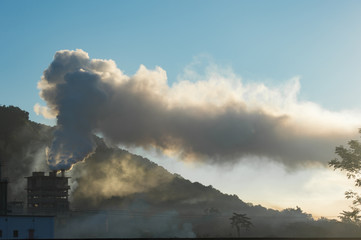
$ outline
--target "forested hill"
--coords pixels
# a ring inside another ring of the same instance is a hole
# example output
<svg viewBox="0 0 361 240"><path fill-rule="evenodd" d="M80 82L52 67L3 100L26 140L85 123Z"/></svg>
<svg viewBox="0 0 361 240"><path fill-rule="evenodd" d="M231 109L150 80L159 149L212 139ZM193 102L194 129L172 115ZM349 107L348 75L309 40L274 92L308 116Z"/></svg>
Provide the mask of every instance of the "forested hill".
<svg viewBox="0 0 361 240"><path fill-rule="evenodd" d="M43 168L47 169L46 162L44 157L45 147L51 143L52 135L52 128L41 124L30 121L28 112L24 111L17 107L11 106L0 106L0 154L2 177L7 177L10 183L9 194L9 200L24 200L24 177L30 176L32 171L39 170Z"/></svg>
<svg viewBox="0 0 361 240"><path fill-rule="evenodd" d="M213 237L236 237L237 233L230 220L234 213L243 214L250 218L252 225L248 230L241 228L240 236L261 237L354 237L361 235L360 229L354 225L326 219L317 220L297 207L279 211L244 202L235 195L224 194L210 186L205 186L200 183L188 181L179 175L170 173L164 168L145 158L133 154L121 149L107 146L102 139L94 136L97 146L96 151L85 160L77 164L66 174L70 177L71 187L70 205L74 213L62 230L58 230L57 237ZM2 175L9 178L9 201L25 201L25 182L24 177L30 176L32 171L49 171L46 160L45 150L51 145L52 135L54 128L30 121L27 112L12 106L0 106L0 156L2 164ZM107 229L106 233L97 230L100 224L104 224L99 215L101 211L107 211ZM119 228L120 225L127 226L128 232L124 233L124 228ZM108 219L110 213L112 220Z"/></svg>

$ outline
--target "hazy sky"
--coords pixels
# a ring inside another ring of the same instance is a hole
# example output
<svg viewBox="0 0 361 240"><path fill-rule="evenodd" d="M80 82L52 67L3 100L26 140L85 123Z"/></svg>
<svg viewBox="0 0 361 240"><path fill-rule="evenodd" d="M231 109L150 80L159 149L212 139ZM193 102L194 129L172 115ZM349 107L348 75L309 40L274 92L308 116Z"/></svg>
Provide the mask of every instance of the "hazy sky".
<svg viewBox="0 0 361 240"><path fill-rule="evenodd" d="M185 80L192 82L207 81L215 75L224 79L239 81L251 91L263 85L265 90L259 93L296 91L290 95L295 106L304 106L290 109L284 106L286 94L280 94L276 101L269 103L265 97L256 100L264 108L280 109L281 113L296 116L295 124L301 128L308 122L317 122L316 127L332 121L330 127L324 129L325 137L335 125L339 134L343 128L346 136L357 138L357 128L361 126L361 98L359 92L361 85L361 1L161 1L4 1L0 2L0 64L1 74L0 104L19 106L30 113L31 120L54 125L54 120L45 119L40 115L36 115L33 109L35 104L47 105L39 96L38 81L53 59L56 51L82 49L93 59L112 59L123 73L129 76L135 75L142 63L147 69L154 69L159 65L166 73L169 87ZM342 175L322 166L309 166L290 170L282 162L254 157L243 158L232 165L222 166L196 162L186 162L133 147L136 152L141 153L173 172L177 172L189 179L213 186L225 192L235 194L245 201L280 208L299 206L314 215L335 216L349 205L342 195L352 184ZM332 155L335 146L331 145L325 156ZM346 144L338 138L334 144Z"/></svg>

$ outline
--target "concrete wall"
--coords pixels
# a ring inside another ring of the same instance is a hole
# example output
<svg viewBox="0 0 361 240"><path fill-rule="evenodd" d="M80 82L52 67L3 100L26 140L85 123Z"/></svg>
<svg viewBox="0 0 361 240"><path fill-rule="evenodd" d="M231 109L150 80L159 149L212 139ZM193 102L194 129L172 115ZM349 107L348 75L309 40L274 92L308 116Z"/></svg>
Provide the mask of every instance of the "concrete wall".
<svg viewBox="0 0 361 240"><path fill-rule="evenodd" d="M54 217L48 216L0 216L0 228L1 234L0 239L28 239L32 237L35 239L45 239L54 238ZM17 237L16 234L16 230L17 232Z"/></svg>

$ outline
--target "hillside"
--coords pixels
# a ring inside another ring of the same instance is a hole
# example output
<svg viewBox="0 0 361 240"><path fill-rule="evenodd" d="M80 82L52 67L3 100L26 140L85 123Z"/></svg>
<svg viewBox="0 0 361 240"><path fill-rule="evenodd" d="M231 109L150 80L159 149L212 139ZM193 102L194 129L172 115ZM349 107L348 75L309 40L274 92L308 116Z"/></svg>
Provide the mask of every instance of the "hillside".
<svg viewBox="0 0 361 240"><path fill-rule="evenodd" d="M24 177L30 176L32 171L44 169L45 172L47 168L45 157L45 147L51 143L52 137L52 128L44 125L29 121L28 113L14 106L0 106L0 158L3 177L7 177L10 183L9 194L9 201L19 200L24 201L25 199L24 193L25 183Z"/></svg>
<svg viewBox="0 0 361 240"><path fill-rule="evenodd" d="M357 226L326 219L314 220L311 215L305 213L298 207L281 211L265 208L259 205L255 206L250 203L245 203L235 195L224 194L211 186L205 186L200 183L189 181L176 174L172 174L162 167L145 158L133 154L121 149L107 146L102 139L94 136L97 146L95 152L82 162L76 164L67 174L71 179L71 202L72 214L56 228L57 237L233 237L237 235L236 229L231 227L230 217L235 213L247 214L253 225L248 231L241 229L240 236L263 237L355 237L360 235L361 231ZM46 161L45 148L51 144L53 128L30 121L27 113L16 107L0 106L0 156L2 163L2 175L8 177L10 182L10 201L19 200L25 201L25 184L24 177L29 176L32 171L49 171Z"/></svg>

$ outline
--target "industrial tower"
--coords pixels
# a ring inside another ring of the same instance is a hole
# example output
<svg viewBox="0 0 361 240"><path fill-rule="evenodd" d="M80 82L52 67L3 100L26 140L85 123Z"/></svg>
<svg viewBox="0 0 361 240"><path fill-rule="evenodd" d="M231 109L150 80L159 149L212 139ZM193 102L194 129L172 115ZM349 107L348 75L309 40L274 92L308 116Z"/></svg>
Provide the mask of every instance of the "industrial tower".
<svg viewBox="0 0 361 240"><path fill-rule="evenodd" d="M65 212L69 211L68 192L70 188L68 184L68 177L64 177L64 170L62 170L60 176L57 175L57 171L48 172L50 173L47 177L43 172L33 172L31 177L27 177L27 208L29 213L44 214L56 214Z"/></svg>

